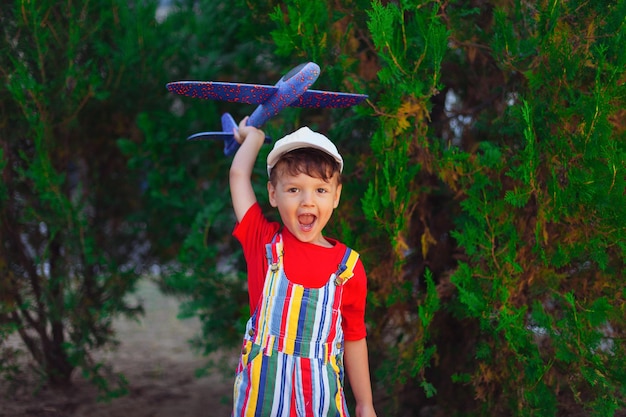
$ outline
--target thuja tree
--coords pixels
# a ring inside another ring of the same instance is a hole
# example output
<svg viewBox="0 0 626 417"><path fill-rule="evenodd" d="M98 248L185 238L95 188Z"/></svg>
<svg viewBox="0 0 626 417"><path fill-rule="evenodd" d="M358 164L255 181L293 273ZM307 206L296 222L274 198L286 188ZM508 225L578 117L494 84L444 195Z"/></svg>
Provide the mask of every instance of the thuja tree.
<svg viewBox="0 0 626 417"><path fill-rule="evenodd" d="M466 374L475 389L478 398L519 415L553 415L575 402L595 415L612 415L624 406L624 272L625 190L624 91L623 24L626 11L625 2L571 2L529 5L521 3L489 12L490 27L480 38L489 54L479 51L475 57L495 66L490 81L483 85L503 104L471 115L474 132L467 136L478 145L474 158L446 153L443 166L456 166L456 178L442 170L446 183L463 194L462 210L454 236L468 255L451 278L458 291L458 316L476 319L479 328L474 351L477 368ZM458 47L470 52L472 48L460 46L469 38L457 32Z"/></svg>
<svg viewBox="0 0 626 417"><path fill-rule="evenodd" d="M370 337L377 381L390 389L390 414L432 405L448 412L481 415L555 415L580 410L586 414L611 415L624 408L624 331L625 169L623 59L625 2L611 2L395 2L360 5L368 14L369 35L360 27L340 26L341 11L352 10L343 21L361 25L353 2L328 2L326 15L309 2L293 1L282 7L281 31L274 33L278 45L291 47L290 52L316 56L331 65L344 50L372 63L371 49L376 50L378 84L368 84L373 113L379 124L371 138L371 149L361 159L369 184L363 195L362 210L374 227L359 243L370 276ZM356 216L343 223L345 234L357 234L363 227ZM345 49L341 41L358 32L354 50ZM326 53L329 40L339 54ZM341 27L341 36L331 29Z"/></svg>
<svg viewBox="0 0 626 417"><path fill-rule="evenodd" d="M140 190L127 172L125 160L116 145L117 137L138 137L134 119L139 108L150 106L154 85L164 83L157 70L160 60L143 49L159 37L154 29L156 5L142 2L133 5L126 2L16 1L2 4L0 15L0 75L3 87L0 91L0 171L2 178L0 189L0 334L3 343L11 333L19 335L44 379L56 386L70 385L74 369L78 368L98 386L114 394L124 387L123 378L111 374L92 355L94 350L114 341L112 319L121 314L135 315L141 307L127 303L123 296L132 289L139 276L135 267L142 254L145 226L131 217Z"/></svg>
<svg viewBox="0 0 626 417"><path fill-rule="evenodd" d="M397 358L385 362L397 382L416 380L441 408L488 415L554 415L580 407L594 415L612 415L624 406L624 293L625 169L623 61L625 2L570 2L541 3L515 2L488 5L466 2L373 5L370 26L381 60L380 81L389 84L386 96L399 98L387 105L378 133L388 148L379 154L376 178L364 201L366 212L387 231L398 268L394 277L404 291L388 304L404 313L400 323L414 322L414 331L404 326L400 344ZM446 261L447 270L433 279L428 270L421 276L412 275L416 262L432 266L452 236L459 250ZM432 208L443 210L455 223L446 235L432 233L445 219ZM443 24L448 32L445 55L440 62L442 44L436 40ZM439 112L440 91L446 93L447 105ZM408 170L417 165L420 173L411 180ZM411 85L406 82L423 68L424 72ZM447 204L432 205L436 198L450 200ZM432 174L440 180L432 188ZM407 108L412 110L405 128ZM431 116L428 129L422 122ZM416 260L406 256L417 251Z"/></svg>

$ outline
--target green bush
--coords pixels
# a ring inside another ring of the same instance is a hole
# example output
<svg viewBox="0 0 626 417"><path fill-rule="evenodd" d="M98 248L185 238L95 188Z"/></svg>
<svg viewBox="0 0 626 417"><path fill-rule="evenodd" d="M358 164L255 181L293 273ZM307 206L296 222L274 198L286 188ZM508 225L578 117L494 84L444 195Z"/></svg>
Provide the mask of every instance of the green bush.
<svg viewBox="0 0 626 417"><path fill-rule="evenodd" d="M111 323L120 314L133 316L141 312L141 306L129 304L123 297L137 282L141 246L145 243L142 220L132 217L138 202L139 190L115 141L119 136L138 137L135 116L140 109L149 109L155 97L153 85L164 83L152 66L161 62L147 47L160 36L155 30L155 3L99 2L14 1L3 4L0 10L0 75L4 88L0 89L0 170L3 180L0 187L0 334L3 343L10 334L18 333L44 380L58 386L68 385L76 368L106 393L116 395L125 391L125 378L114 373L91 354L97 349L115 341Z"/></svg>

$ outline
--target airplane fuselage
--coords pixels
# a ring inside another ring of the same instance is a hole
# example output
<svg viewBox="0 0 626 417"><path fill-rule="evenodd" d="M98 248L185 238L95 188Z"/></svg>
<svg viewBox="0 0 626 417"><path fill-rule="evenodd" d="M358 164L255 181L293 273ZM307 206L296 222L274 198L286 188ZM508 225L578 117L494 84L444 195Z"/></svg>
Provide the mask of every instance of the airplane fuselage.
<svg viewBox="0 0 626 417"><path fill-rule="evenodd" d="M275 86L279 90L264 103L259 105L251 115L248 120L248 125L259 127L263 125L267 120L273 117L300 97L317 79L320 73L320 67L316 64L312 62L308 62L295 67L282 77Z"/></svg>

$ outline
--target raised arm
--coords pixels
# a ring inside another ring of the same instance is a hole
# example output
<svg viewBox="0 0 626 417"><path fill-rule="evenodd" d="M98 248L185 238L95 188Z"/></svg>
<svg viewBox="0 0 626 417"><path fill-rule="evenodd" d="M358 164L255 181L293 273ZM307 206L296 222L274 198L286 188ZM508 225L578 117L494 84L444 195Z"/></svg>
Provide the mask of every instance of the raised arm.
<svg viewBox="0 0 626 417"><path fill-rule="evenodd" d="M233 159L230 170L229 178L231 197L237 221L241 221L243 217L250 207L257 201L254 192L251 181L252 172L257 156L265 138L264 132L252 126L247 125L248 116L240 122L238 131L235 131L235 138L241 146L237 151Z"/></svg>

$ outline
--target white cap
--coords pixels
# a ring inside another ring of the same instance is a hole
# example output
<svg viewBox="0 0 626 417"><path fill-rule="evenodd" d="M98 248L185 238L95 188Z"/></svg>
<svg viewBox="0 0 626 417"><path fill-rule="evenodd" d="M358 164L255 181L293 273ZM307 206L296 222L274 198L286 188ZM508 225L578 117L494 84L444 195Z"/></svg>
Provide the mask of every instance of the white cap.
<svg viewBox="0 0 626 417"><path fill-rule="evenodd" d="M340 167L340 173L343 169L343 160L336 147L327 137L319 133L313 131L306 126L282 138L276 142L272 150L268 155L267 160L267 171L269 176L271 170L278 161L282 155L292 150L304 148L313 148L321 150L333 157Z"/></svg>

